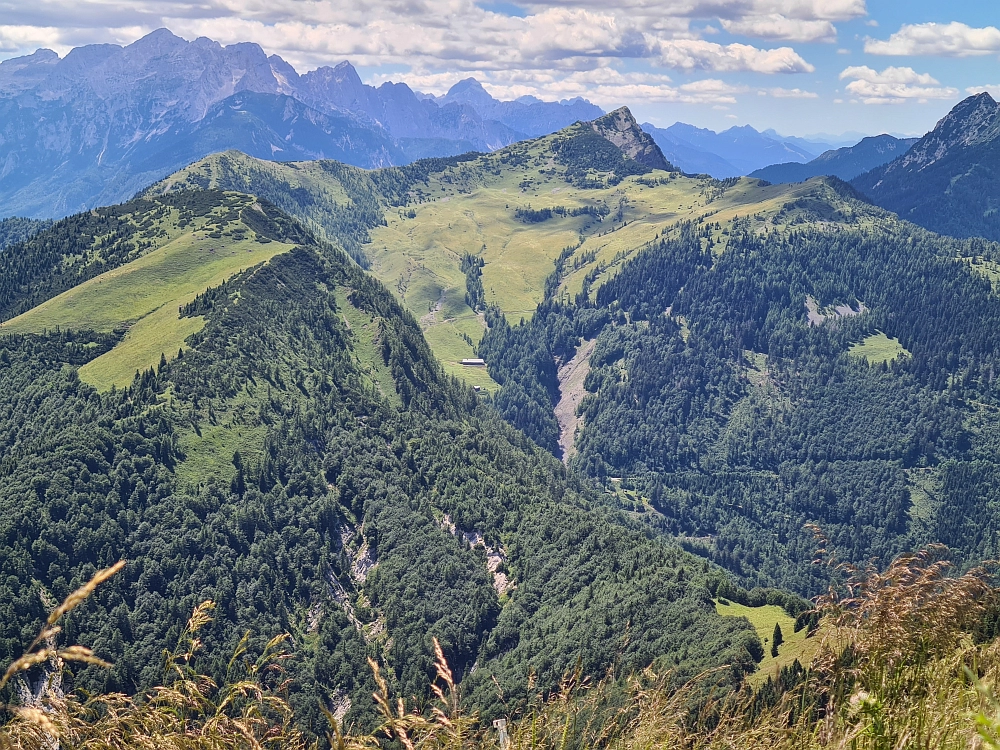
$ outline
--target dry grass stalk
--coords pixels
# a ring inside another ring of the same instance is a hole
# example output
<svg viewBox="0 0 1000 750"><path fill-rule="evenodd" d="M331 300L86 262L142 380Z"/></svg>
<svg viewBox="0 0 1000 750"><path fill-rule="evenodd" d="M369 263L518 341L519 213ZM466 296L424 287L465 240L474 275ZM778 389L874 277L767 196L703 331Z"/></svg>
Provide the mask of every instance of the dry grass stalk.
<svg viewBox="0 0 1000 750"><path fill-rule="evenodd" d="M982 567L956 577L938 546L897 559L885 572L844 568L851 575L843 595L832 591L817 602L825 622L821 657L806 678L768 707L749 690L713 694L717 676L711 671L677 689L670 675L648 669L624 681L611 672L593 686L578 665L549 696L538 696L510 721L511 747L520 750L654 750L956 750L976 747L1000 750L1000 703L994 696L1000 681L1000 644L975 645L970 637L996 593ZM305 750L310 745L294 727L291 712L277 691L265 687L264 674L279 674L284 636L272 640L257 661L247 664L248 637L243 637L230 662L227 684L220 687L192 667L201 645L197 633L211 621L212 602L197 606L176 648L164 656L168 683L137 699L122 695L47 697L41 706L8 707L13 718L0 731L0 748L190 749ZM436 679L432 687L435 703L426 714L393 697L377 663L371 662L377 688L373 696L382 721L377 734L346 734L324 706L331 728L327 741L334 750L372 750L397 746L410 750L496 750L497 735L463 712L459 691L439 643L434 641ZM77 646L59 650L50 645L58 633L57 618L52 619L26 654L12 664L0 684L53 658L100 663L89 650ZM94 590L88 583L56 609L64 614Z"/></svg>
<svg viewBox="0 0 1000 750"><path fill-rule="evenodd" d="M6 706L12 717L0 730L0 748L32 750L73 749L84 750L123 750L137 748L144 750L306 750L312 747L293 725L291 710L276 690L268 689L261 679L265 673L279 672L285 635L271 640L255 663L243 665L249 637L244 637L230 662L230 673L235 679L237 670L246 673L219 688L209 677L199 674L191 665L201 646L197 633L211 621L212 601L197 606L174 650L165 654L165 674L170 683L137 697L114 693L98 696L46 694L37 706ZM60 650L43 644L52 643L60 629L54 623L89 597L97 586L122 569L123 563L101 571L52 611L48 623L23 656L11 663L0 683L2 688L16 675L52 660L74 661L107 666L88 649L77 645Z"/></svg>

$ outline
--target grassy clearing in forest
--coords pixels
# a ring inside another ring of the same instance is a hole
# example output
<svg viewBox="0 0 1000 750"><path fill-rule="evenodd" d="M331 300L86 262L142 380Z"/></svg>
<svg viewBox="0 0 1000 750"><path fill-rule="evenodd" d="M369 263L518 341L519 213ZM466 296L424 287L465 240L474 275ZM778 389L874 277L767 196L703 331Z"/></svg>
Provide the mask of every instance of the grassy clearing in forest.
<svg viewBox="0 0 1000 750"><path fill-rule="evenodd" d="M804 666L808 666L820 648L821 639L815 635L807 638L807 632L805 628L796 633L794 627L795 621L782 607L771 605L759 607L750 607L726 600L716 600L716 610L720 615L728 617L745 617L756 630L764 647L764 659L759 663L757 671L748 678L751 684L758 685L785 666L793 664L796 659ZM783 644L779 646L777 658L771 656L772 637L776 623L780 626L783 637Z"/></svg>
<svg viewBox="0 0 1000 750"><path fill-rule="evenodd" d="M392 402L396 407L400 407L402 403L395 386L390 370L384 363L381 355L378 350L378 342L381 329L380 321L354 306L350 299L350 290L338 289L335 295L338 308L353 338L355 355L361 368L370 378L370 383L374 385L382 395Z"/></svg>
<svg viewBox="0 0 1000 750"><path fill-rule="evenodd" d="M877 365L890 362L900 357L909 357L910 353L895 338L891 338L879 331L860 342L852 346L849 351L851 355L864 358L872 365Z"/></svg>

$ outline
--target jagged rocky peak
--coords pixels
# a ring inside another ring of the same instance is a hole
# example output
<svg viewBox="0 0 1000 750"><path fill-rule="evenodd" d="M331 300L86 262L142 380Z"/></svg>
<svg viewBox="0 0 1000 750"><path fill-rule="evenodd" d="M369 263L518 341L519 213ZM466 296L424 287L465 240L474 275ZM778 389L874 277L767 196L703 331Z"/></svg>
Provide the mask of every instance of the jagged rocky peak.
<svg viewBox="0 0 1000 750"><path fill-rule="evenodd" d="M628 108L622 107L592 121L591 125L593 130L612 143L629 157L645 166L666 171L676 171L675 167L666 159L660 149L649 135L641 129Z"/></svg>
<svg viewBox="0 0 1000 750"><path fill-rule="evenodd" d="M988 92L983 92L969 97L958 104L935 126L935 131L942 132L955 132L966 144L976 141L981 134L995 126L1000 107Z"/></svg>
<svg viewBox="0 0 1000 750"><path fill-rule="evenodd" d="M936 124L935 128L914 145L907 154L895 163L893 167L913 167L922 168L938 161L956 149L967 147L994 140L1000 135L1000 106L988 93L984 92L969 97L959 103L943 118Z"/></svg>

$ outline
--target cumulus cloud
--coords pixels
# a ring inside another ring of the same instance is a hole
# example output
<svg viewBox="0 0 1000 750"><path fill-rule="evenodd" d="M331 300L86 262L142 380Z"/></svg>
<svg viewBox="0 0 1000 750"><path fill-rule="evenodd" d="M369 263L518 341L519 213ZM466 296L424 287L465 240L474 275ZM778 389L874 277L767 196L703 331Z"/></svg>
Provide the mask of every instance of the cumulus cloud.
<svg viewBox="0 0 1000 750"><path fill-rule="evenodd" d="M643 0L626 0L611 6L603 0L567 0L544 3L524 3L526 17L512 17L470 0L368 0L362 3L344 3L337 0L201 0L193 4L151 0L48 0L34 4L0 0L5 25L0 33L0 49L24 51L39 43L59 49L94 41L123 41L106 25L109 15L120 25L146 32L164 26L186 37L204 35L225 43L254 40L300 67L314 67L334 57L351 57L363 65L403 65L417 68L448 67L500 69L523 66L547 67L557 60L563 68L593 68L597 59L644 59L686 69L746 70L766 73L807 70L811 68L790 48L770 50L744 45L685 47L679 42L700 42L701 31L691 21L723 21L733 33L770 40L809 41L834 37L833 20L854 17L865 12L864 0Z"/></svg>
<svg viewBox="0 0 1000 750"><path fill-rule="evenodd" d="M842 80L852 79L845 89L866 104L897 104L912 100L923 102L933 99L951 99L958 95L957 89L940 86L939 82L928 74L921 74L908 67L889 67L879 72L867 66L847 67L838 77Z"/></svg>
<svg viewBox="0 0 1000 750"><path fill-rule="evenodd" d="M786 47L764 50L745 44L722 45L704 40L674 40L660 43L660 61L664 66L684 70L710 70L720 72L751 72L772 74L813 72L815 68L796 53L792 48Z"/></svg>
<svg viewBox="0 0 1000 750"><path fill-rule="evenodd" d="M524 15L500 12L504 6L476 0L368 0L353 3L331 0L44 0L34 3L0 0L0 58L28 53L43 45L63 54L76 45L100 42L128 43L161 26L191 40L202 35L226 44L251 40L288 61L301 72L347 59L359 67L394 71L392 77L435 92L439 85L472 75L501 92L554 96L585 96L599 103L632 101L731 104L743 89L720 87L716 76L731 73L775 74L812 73L815 68L787 43L833 41L837 33L833 23L866 15L865 0L621 0L613 4L602 0L514 0ZM706 39L721 27L732 34L766 42L721 44ZM705 80L676 86L664 75L667 70L706 74ZM645 68L646 74L617 72Z"/></svg>
<svg viewBox="0 0 1000 750"><path fill-rule="evenodd" d="M843 21L865 16L867 12L865 0L754 0L749 3L754 13L778 13L791 18Z"/></svg>
<svg viewBox="0 0 1000 750"><path fill-rule="evenodd" d="M738 19L722 19L721 24L727 32L756 38L797 42L835 42L837 31L831 21L791 19L779 14L771 14L764 16L749 16Z"/></svg>
<svg viewBox="0 0 1000 750"><path fill-rule="evenodd" d="M751 15L779 14L791 19L843 21L865 16L867 12L865 0L672 0L668 2L661 0L621 0L614 5L634 16L648 16L663 15L688 18L706 18L711 17L734 18ZM607 0L556 0L556 2L522 2L518 4L529 8L548 7L552 5L607 8Z"/></svg>
<svg viewBox="0 0 1000 750"><path fill-rule="evenodd" d="M868 39L865 44L865 51L871 54L884 55L911 56L919 55L930 56L964 57L991 54L1000 51L1000 29L990 26L976 29L958 21L945 24L932 23L904 25L887 40Z"/></svg>

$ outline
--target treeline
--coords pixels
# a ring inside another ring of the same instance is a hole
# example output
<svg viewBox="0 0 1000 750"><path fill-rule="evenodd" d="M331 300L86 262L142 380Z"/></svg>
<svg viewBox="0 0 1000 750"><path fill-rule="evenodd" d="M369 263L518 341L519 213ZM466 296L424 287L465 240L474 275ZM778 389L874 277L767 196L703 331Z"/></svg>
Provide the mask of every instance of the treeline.
<svg viewBox="0 0 1000 750"><path fill-rule="evenodd" d="M482 269L485 263L481 256L464 253L460 263L460 269L466 276L466 290L465 300L467 305L474 311L484 310L486 306L484 287L482 281Z"/></svg>

